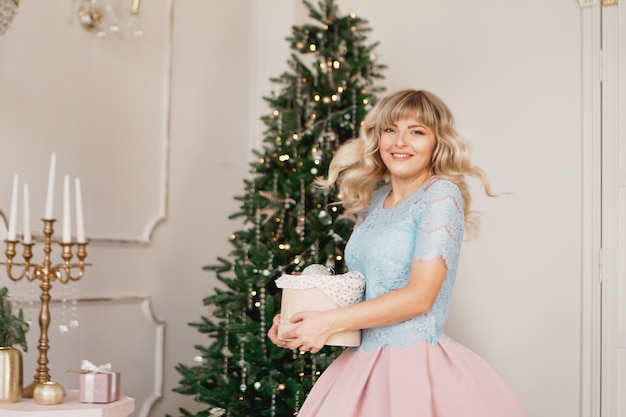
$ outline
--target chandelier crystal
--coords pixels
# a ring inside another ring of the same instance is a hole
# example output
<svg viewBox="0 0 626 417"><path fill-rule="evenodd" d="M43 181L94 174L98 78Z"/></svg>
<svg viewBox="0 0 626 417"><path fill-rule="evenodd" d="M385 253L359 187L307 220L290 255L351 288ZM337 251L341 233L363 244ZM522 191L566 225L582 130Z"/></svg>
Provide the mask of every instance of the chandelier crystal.
<svg viewBox="0 0 626 417"><path fill-rule="evenodd" d="M122 36L126 35L137 36L142 36L143 32L138 21L140 5L141 0L80 0L80 5L77 12L78 21L84 29L90 31L98 38L102 39L114 36Z"/></svg>
<svg viewBox="0 0 626 417"><path fill-rule="evenodd" d="M18 12L19 0L0 0L0 35L3 35L8 29Z"/></svg>

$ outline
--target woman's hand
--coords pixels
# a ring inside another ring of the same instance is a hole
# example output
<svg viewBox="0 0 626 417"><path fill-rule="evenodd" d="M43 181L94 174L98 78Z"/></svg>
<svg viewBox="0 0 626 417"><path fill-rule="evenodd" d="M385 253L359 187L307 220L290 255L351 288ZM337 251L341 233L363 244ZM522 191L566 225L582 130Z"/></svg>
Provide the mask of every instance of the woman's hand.
<svg viewBox="0 0 626 417"><path fill-rule="evenodd" d="M273 320L272 325L268 332L268 336L271 341L277 346L280 347L287 348L287 341L278 338L278 328L280 321L280 313L273 318Z"/></svg>
<svg viewBox="0 0 626 417"><path fill-rule="evenodd" d="M301 352L306 352L317 353L323 348L326 342L333 333L332 328L332 316L331 311L305 311L294 314L290 319L291 323L297 324L296 327L284 333L283 336L286 342L286 347L293 349L297 349Z"/></svg>

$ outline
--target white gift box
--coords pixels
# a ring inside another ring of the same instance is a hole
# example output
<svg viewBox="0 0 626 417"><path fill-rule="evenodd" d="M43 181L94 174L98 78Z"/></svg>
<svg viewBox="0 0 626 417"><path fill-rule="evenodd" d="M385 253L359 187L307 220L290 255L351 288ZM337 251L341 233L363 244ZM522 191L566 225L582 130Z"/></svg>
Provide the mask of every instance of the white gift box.
<svg viewBox="0 0 626 417"><path fill-rule="evenodd" d="M282 289L281 310L281 319L278 329L278 337L282 338L283 334L298 325L289 322L290 317L297 312L306 311L325 311L358 303L363 300L365 285L365 279L363 275L357 272L348 272L344 274L334 275L324 266L315 264L309 266L303 270L302 274L296 275L283 274L276 282L277 286ZM361 330L352 330L336 333L328 339L327 345L352 347L360 345L361 337Z"/></svg>

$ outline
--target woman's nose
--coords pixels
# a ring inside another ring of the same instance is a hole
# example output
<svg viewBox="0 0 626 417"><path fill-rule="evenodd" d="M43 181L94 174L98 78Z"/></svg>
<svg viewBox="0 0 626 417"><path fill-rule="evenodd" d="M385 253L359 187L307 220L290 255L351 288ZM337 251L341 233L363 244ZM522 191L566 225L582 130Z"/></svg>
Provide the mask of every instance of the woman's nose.
<svg viewBox="0 0 626 417"><path fill-rule="evenodd" d="M406 137L404 132L400 132L397 136L396 141L396 145L399 146L405 146L407 143Z"/></svg>

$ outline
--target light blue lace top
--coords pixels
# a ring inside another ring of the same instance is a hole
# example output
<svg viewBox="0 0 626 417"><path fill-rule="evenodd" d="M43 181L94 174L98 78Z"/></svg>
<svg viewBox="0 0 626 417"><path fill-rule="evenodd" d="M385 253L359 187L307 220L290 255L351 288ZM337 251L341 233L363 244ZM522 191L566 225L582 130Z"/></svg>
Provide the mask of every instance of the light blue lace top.
<svg viewBox="0 0 626 417"><path fill-rule="evenodd" d="M427 341L434 343L445 338L444 327L446 321L455 278L464 228L463 202L459 189L453 182L438 180L428 186L420 189L395 207L388 209L383 208L383 203L391 188L386 186L374 192L370 203L357 223L345 249L345 258L349 270L361 272L366 278L365 300L371 299L389 291L403 287L407 283L413 259L429 260L441 257L445 260L448 270L441 289L430 311L408 320L385 326L362 330L361 350L370 350L387 345L402 348L419 341Z"/></svg>

